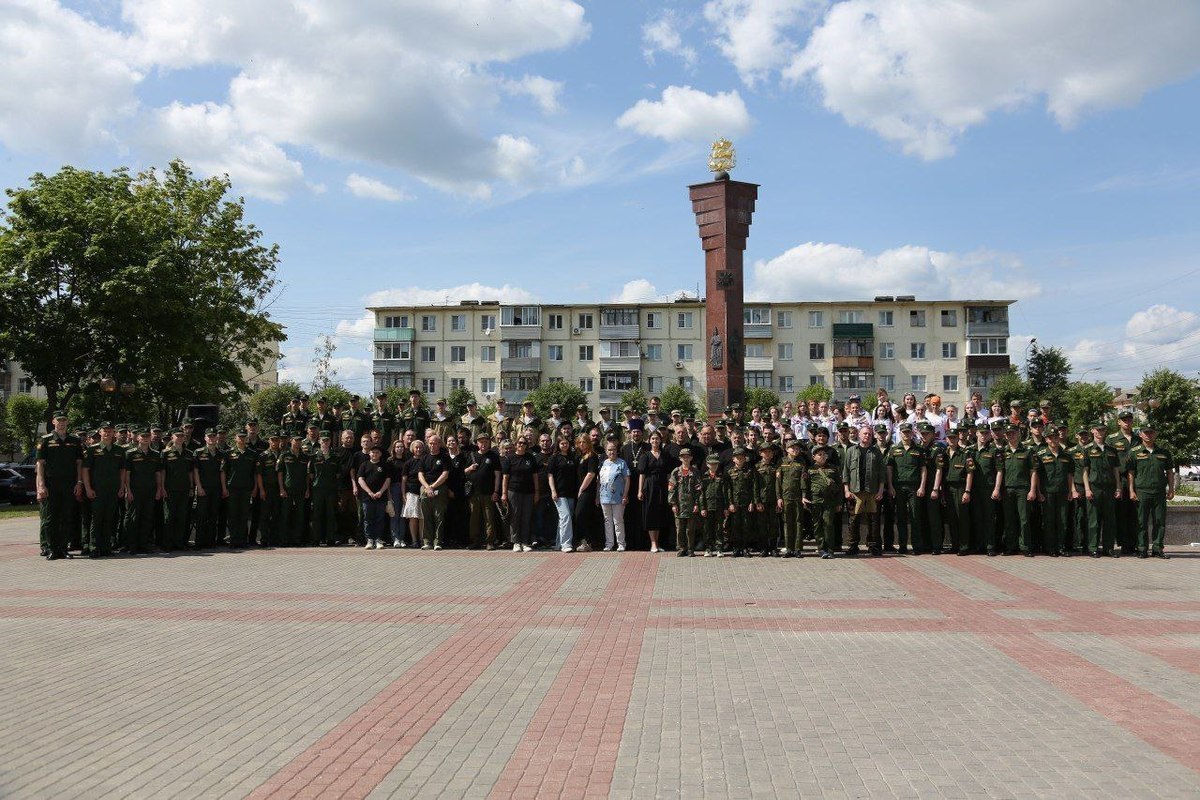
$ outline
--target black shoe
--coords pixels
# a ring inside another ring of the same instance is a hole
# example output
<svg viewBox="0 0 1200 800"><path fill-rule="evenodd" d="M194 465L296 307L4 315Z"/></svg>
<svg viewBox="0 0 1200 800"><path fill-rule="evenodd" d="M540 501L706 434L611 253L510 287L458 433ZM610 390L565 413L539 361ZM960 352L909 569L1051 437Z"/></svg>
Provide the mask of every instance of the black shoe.
<svg viewBox="0 0 1200 800"><path fill-rule="evenodd" d="M1114 550L1109 554L1112 558L1117 559L1115 558L1120 558L1120 553L1119 553L1115 550Z"/></svg>
<svg viewBox="0 0 1200 800"><path fill-rule="evenodd" d="M66 558L66 554L59 552L50 552L46 557L47 560L60 560Z"/></svg>
<svg viewBox="0 0 1200 800"><path fill-rule="evenodd" d="M686 550L681 550L677 551L677 557L686 557L688 554Z"/></svg>
<svg viewBox="0 0 1200 800"><path fill-rule="evenodd" d="M1142 551L1137 554L1138 559L1147 559L1149 558L1149 554L1145 551Z"/></svg>
<svg viewBox="0 0 1200 800"><path fill-rule="evenodd" d="M931 555L937 556L943 554L943 552L942 548L935 548L931 551Z"/></svg>
<svg viewBox="0 0 1200 800"><path fill-rule="evenodd" d="M883 547L883 552L896 552L896 548L893 546L888 545L890 546L887 546Z"/></svg>
<svg viewBox="0 0 1200 800"><path fill-rule="evenodd" d="M1051 557L1059 557L1061 553L1053 551L1047 554Z"/></svg>
<svg viewBox="0 0 1200 800"><path fill-rule="evenodd" d="M850 556L856 556L860 554L860 548L857 546L852 546L845 551L845 555Z"/></svg>
<svg viewBox="0 0 1200 800"><path fill-rule="evenodd" d="M1032 551L1028 551L1023 554L1026 557L1034 557L1034 553Z"/></svg>
<svg viewBox="0 0 1200 800"><path fill-rule="evenodd" d="M986 557L993 557L997 556L997 551L993 548L988 548L986 551Z"/></svg>
<svg viewBox="0 0 1200 800"><path fill-rule="evenodd" d="M1102 555L1100 551L1093 551L1090 553L1090 557L1094 559L1099 559Z"/></svg>
<svg viewBox="0 0 1200 800"><path fill-rule="evenodd" d="M909 554L909 551L905 548L901 547L896 549L895 551L897 555L904 556ZM914 555L916 551L912 551Z"/></svg>
<svg viewBox="0 0 1200 800"><path fill-rule="evenodd" d="M1165 560L1169 560L1170 556L1163 551L1154 551L1151 555L1152 557Z"/></svg>
<svg viewBox="0 0 1200 800"><path fill-rule="evenodd" d="M882 554L882 550L878 548L872 548L869 552L872 557L880 557Z"/></svg>

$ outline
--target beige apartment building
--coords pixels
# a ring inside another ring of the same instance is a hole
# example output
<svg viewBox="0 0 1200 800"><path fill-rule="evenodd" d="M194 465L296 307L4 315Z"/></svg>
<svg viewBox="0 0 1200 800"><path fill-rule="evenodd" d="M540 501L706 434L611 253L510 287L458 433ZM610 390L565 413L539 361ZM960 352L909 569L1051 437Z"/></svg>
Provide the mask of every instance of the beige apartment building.
<svg viewBox="0 0 1200 800"><path fill-rule="evenodd" d="M622 393L635 386L653 395L676 383L700 400L705 398L708 339L703 301L685 298L674 302L629 304L509 305L483 301L463 301L458 305L380 307L367 309L375 315L373 375L375 390L416 386L428 395L443 396L458 387L467 387L486 403L500 396L513 403L545 382L571 382L587 392L591 407L617 404ZM946 402L962 403L975 389L983 390L1008 369L1008 300L947 301L881 296L872 301L746 303L744 312L745 386L770 387L786 398L814 382L828 386L839 399L883 387L893 394L939 392Z"/></svg>

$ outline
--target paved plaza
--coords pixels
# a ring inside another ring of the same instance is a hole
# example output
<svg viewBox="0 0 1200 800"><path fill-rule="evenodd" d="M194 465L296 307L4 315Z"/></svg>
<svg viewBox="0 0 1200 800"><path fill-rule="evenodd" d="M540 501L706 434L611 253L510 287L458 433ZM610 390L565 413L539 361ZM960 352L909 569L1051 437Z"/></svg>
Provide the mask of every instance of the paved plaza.
<svg viewBox="0 0 1200 800"><path fill-rule="evenodd" d="M673 555L311 549L48 562L36 555L36 519L0 521L0 797L666 797L1200 797L1200 557L1181 547L1170 562L1074 558L680 559Z"/></svg>

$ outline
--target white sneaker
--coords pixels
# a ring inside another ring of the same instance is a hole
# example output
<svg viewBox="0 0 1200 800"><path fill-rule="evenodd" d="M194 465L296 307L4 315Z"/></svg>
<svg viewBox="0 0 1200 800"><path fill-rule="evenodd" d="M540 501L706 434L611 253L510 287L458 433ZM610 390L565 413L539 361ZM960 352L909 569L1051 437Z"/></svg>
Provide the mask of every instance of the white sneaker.
<svg viewBox="0 0 1200 800"><path fill-rule="evenodd" d="M789 555L789 549L787 548L782 548L780 551L780 555L785 556Z"/></svg>
<svg viewBox="0 0 1200 800"><path fill-rule="evenodd" d="M382 540L376 540L375 547L377 549L385 549L385 546Z"/></svg>
<svg viewBox="0 0 1200 800"><path fill-rule="evenodd" d="M512 548L513 553L514 552L521 552L521 545L519 544L514 544Z"/></svg>
<svg viewBox="0 0 1200 800"><path fill-rule="evenodd" d="M610 552L614 549L612 546L606 545L603 549L604 552Z"/></svg>
<svg viewBox="0 0 1200 800"><path fill-rule="evenodd" d="M529 545L522 545L522 548L523 552L531 552L533 549L533 547Z"/></svg>
<svg viewBox="0 0 1200 800"><path fill-rule="evenodd" d="M561 552L568 553L573 552L574 548L572 546L568 545L561 548Z"/></svg>
<svg viewBox="0 0 1200 800"><path fill-rule="evenodd" d="M725 555L724 551L717 551L716 553L716 557L720 558L724 558L726 556Z"/></svg>
<svg viewBox="0 0 1200 800"><path fill-rule="evenodd" d="M420 548L422 550L428 550L432 547L428 544L422 544Z"/></svg>
<svg viewBox="0 0 1200 800"><path fill-rule="evenodd" d="M626 549L624 545L619 545L617 548L617 552L625 552Z"/></svg>
<svg viewBox="0 0 1200 800"><path fill-rule="evenodd" d="M391 546L395 549L401 548L403 545L401 541L399 540L394 540Z"/></svg>
<svg viewBox="0 0 1200 800"><path fill-rule="evenodd" d="M435 544L433 548L436 552L442 550L442 546L439 544Z"/></svg>
<svg viewBox="0 0 1200 800"><path fill-rule="evenodd" d="M656 546L655 546L650 549L651 554L652 553L656 553L663 552Z"/></svg>
<svg viewBox="0 0 1200 800"><path fill-rule="evenodd" d="M375 543L374 540L368 540L367 544L366 545L365 544L363 549L373 549Z"/></svg>
<svg viewBox="0 0 1200 800"><path fill-rule="evenodd" d="M409 546L406 541L402 540L400 540L399 545L399 547L403 548L407 548Z"/></svg>

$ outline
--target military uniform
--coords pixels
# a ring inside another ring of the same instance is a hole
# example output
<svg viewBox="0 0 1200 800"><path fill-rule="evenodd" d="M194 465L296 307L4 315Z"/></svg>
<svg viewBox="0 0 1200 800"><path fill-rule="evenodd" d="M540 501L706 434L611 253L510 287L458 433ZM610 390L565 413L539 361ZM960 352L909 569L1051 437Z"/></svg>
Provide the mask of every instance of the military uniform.
<svg viewBox="0 0 1200 800"><path fill-rule="evenodd" d="M1086 552L1088 548L1087 521L1087 502L1083 492L1083 473L1086 460L1085 453L1086 444L1082 445L1077 443L1068 448L1066 452L1071 457L1073 466L1072 475L1079 497L1068 501L1068 541L1071 548L1076 551Z"/></svg>
<svg viewBox="0 0 1200 800"><path fill-rule="evenodd" d="M430 416L430 426L441 439L443 443L449 438L456 435L458 424L456 419L451 415L446 414L439 419L436 414Z"/></svg>
<svg viewBox="0 0 1200 800"><path fill-rule="evenodd" d="M1042 505L1043 546L1048 555L1068 555L1070 545L1068 528L1067 505L1074 466L1074 459L1061 445L1057 452L1047 445L1035 454L1039 476L1039 489L1045 499Z"/></svg>
<svg viewBox="0 0 1200 800"><path fill-rule="evenodd" d="M707 554L720 556L723 552L723 525L729 504L729 492L726 478L719 473L715 476L705 474L701 494L701 515L703 523L703 545ZM720 464L715 455L707 457L706 464Z"/></svg>
<svg viewBox="0 0 1200 800"><path fill-rule="evenodd" d="M1131 471L1131 455L1134 448L1140 445L1137 437L1128 438L1119 430L1106 437L1106 443L1117 453L1120 482L1117 488L1120 490L1120 498L1115 501L1114 508L1116 523L1116 539L1121 548L1123 554L1129 555L1138 550L1137 540L1140 519L1137 504L1131 500L1128 482L1125 476Z"/></svg>
<svg viewBox="0 0 1200 800"><path fill-rule="evenodd" d="M308 458L303 452L299 453L288 450L281 453L278 460L278 468L283 477L285 496L281 495L278 531L281 545L286 546L300 546L308 544L308 538L305 532L305 502L309 489Z"/></svg>
<svg viewBox="0 0 1200 800"><path fill-rule="evenodd" d="M256 477L260 485L260 496L263 500L263 507L261 515L259 532L261 545L265 547L279 545L281 537L281 497L279 489L279 463L280 451L269 449L258 455L256 466Z"/></svg>
<svg viewBox="0 0 1200 800"><path fill-rule="evenodd" d="M965 556L971 552L971 507L976 501L975 483L973 477L976 469L974 456L967 447L946 448L944 453L945 461L943 480L946 516L951 538L951 550ZM967 478L972 477L971 493L967 504L963 504L963 495L967 488ZM990 488L980 496L980 503L990 494Z"/></svg>
<svg viewBox="0 0 1200 800"><path fill-rule="evenodd" d="M138 446L126 452L126 468L129 493L128 498L129 512L125 532L125 548L130 552L137 553L149 551L153 543L154 518L162 466L161 455L151 450L142 451Z"/></svg>
<svg viewBox="0 0 1200 800"><path fill-rule="evenodd" d="M391 444L396 434L396 427L397 419L395 413L379 408L377 402L377 407L371 412L370 419L372 428L380 433L382 447L385 453L389 452Z"/></svg>
<svg viewBox="0 0 1200 800"><path fill-rule="evenodd" d="M80 467L83 456L83 444L79 438L69 433L60 438L56 433L52 432L41 437L36 445L36 460L42 462L43 478L48 497L40 503L40 527L42 551L55 558L65 557L70 538L75 504L74 492L80 477Z"/></svg>
<svg viewBox="0 0 1200 800"><path fill-rule="evenodd" d="M897 549L902 555L911 542L914 552L918 551L919 544L924 541L924 517L921 499L917 494L925 467L926 455L922 446L914 442L907 446L902 442L892 446L888 456L888 465L891 476L891 484L894 489L897 520Z"/></svg>
<svg viewBox="0 0 1200 800"><path fill-rule="evenodd" d="M1166 514L1166 493L1169 486L1169 477L1174 468L1172 454L1162 446L1156 445L1152 450L1143 442L1131 451L1128 461L1128 469L1136 497L1138 528L1136 547L1140 557L1145 557L1152 551L1155 556L1163 556Z"/></svg>
<svg viewBox="0 0 1200 800"><path fill-rule="evenodd" d="M192 454L182 447L178 448L171 446L162 451L161 457L164 475L165 503L165 525L164 544L166 550L176 550L185 548L190 538L189 519L192 496L192 486L194 461Z"/></svg>
<svg viewBox="0 0 1200 800"><path fill-rule="evenodd" d="M996 554L1000 548L1000 518L1002 511L1002 501L993 500L992 495L995 489L996 477L999 461L999 447L990 439L984 446L976 445L972 450L976 476L970 511L971 517L972 551L977 552L985 549L990 556Z"/></svg>
<svg viewBox="0 0 1200 800"><path fill-rule="evenodd" d="M758 492L757 485L758 477L753 468L748 464L742 467L734 466L725 472L729 490L729 501L733 509L730 515L728 528L729 544L735 555L741 555L748 544L753 532L752 513L750 508L755 502Z"/></svg>
<svg viewBox="0 0 1200 800"><path fill-rule="evenodd" d="M803 549L803 486L804 474L807 468L807 459L802 449L794 459L790 458L781 464L776 473L776 495L782 506L783 547L786 555L800 556Z"/></svg>
<svg viewBox="0 0 1200 800"><path fill-rule="evenodd" d="M758 530L758 534L764 555L774 555L779 546L779 518L777 484L779 465L777 456L768 463L765 459L760 461L756 468L757 476L757 485L756 506L761 506L755 526Z"/></svg>
<svg viewBox="0 0 1200 800"><path fill-rule="evenodd" d="M668 482L668 503L674 512L677 550L681 555L692 555L695 547L696 527L700 520L699 507L702 499L703 481L700 475L694 467L690 467L685 471L682 465L672 470Z"/></svg>
<svg viewBox="0 0 1200 800"><path fill-rule="evenodd" d="M83 455L83 468L87 473L89 484L96 496L92 500L91 526L84 533L83 553L100 557L110 555L117 540L117 524L120 501L118 496L121 490L121 473L124 468L125 450L114 443L106 445L102 442L87 447Z"/></svg>
<svg viewBox="0 0 1200 800"><path fill-rule="evenodd" d="M1116 450L1107 443L1099 444L1094 441L1084 447L1085 464L1084 468L1085 484L1092 496L1087 499L1088 517L1088 546L1094 557L1103 554L1114 554L1114 542L1117 531L1115 508L1115 495L1119 489L1117 481L1125 479L1119 474L1114 478L1114 469L1119 472L1120 458Z"/></svg>
<svg viewBox="0 0 1200 800"><path fill-rule="evenodd" d="M488 419L492 441L497 444L503 441L511 441L512 437L512 432L515 421L512 417L506 416L502 419L493 414Z"/></svg>
<svg viewBox="0 0 1200 800"><path fill-rule="evenodd" d="M321 544L330 545L338 540L336 513L340 477L342 470L340 460L332 451L327 455L319 450L309 458L308 467L311 483L311 530L308 540L313 545Z"/></svg>
<svg viewBox="0 0 1200 800"><path fill-rule="evenodd" d="M193 463L197 480L195 546L199 549L213 548L217 543L217 529L224 484L224 475L227 453L214 445L211 449L206 446L199 448L193 452ZM234 540L234 528L230 524L230 540Z"/></svg>
<svg viewBox="0 0 1200 800"><path fill-rule="evenodd" d="M290 437L295 435L304 436L310 415L302 410L296 411L289 410L281 417L280 427L284 434Z"/></svg>
<svg viewBox="0 0 1200 800"><path fill-rule="evenodd" d="M415 439L423 441L427 430L431 424L431 416L428 410L423 407L413 408L409 406L401 413L398 424L401 432L412 430Z"/></svg>
<svg viewBox="0 0 1200 800"><path fill-rule="evenodd" d="M1019 550L1022 554L1033 555L1029 515L1028 496L1036 467L1035 454L1021 442L1016 447L1006 446L1000 450L998 471L1003 475L1004 531L1005 553L1012 554Z"/></svg>
<svg viewBox="0 0 1200 800"><path fill-rule="evenodd" d="M813 517L818 549L823 558L828 558L841 549L841 537L835 521L836 510L844 498L839 474L840 470L831 460L820 466L814 463L806 469L803 489L804 499L808 501Z"/></svg>
<svg viewBox="0 0 1200 800"><path fill-rule="evenodd" d="M472 415L469 411L460 416L459 425L469 429L470 433L470 441L475 442L480 434L486 432L490 433L490 427L486 418L478 414Z"/></svg>

